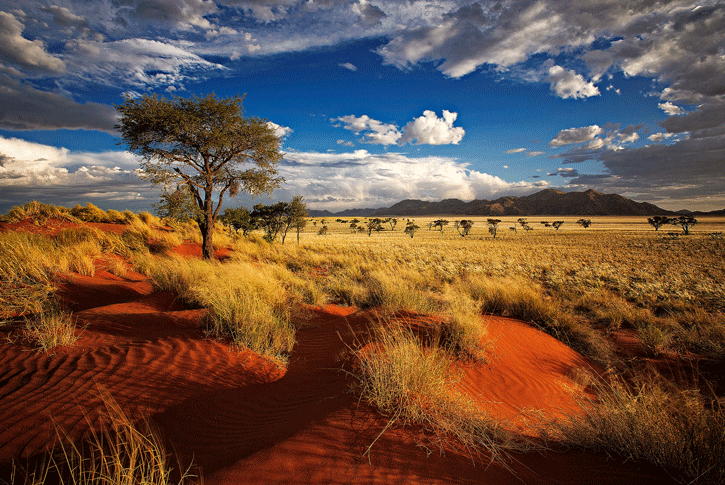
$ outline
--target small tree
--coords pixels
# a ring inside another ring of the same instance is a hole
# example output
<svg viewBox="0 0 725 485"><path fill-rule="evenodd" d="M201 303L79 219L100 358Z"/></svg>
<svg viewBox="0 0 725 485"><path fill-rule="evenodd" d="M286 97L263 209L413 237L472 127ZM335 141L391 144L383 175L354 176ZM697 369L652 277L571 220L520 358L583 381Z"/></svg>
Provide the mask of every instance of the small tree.
<svg viewBox="0 0 725 485"><path fill-rule="evenodd" d="M383 229L382 225L383 221L382 219L378 218L372 218L374 219L370 219L367 223L367 228L368 236L370 236L373 231L378 232L382 231Z"/></svg>
<svg viewBox="0 0 725 485"><path fill-rule="evenodd" d="M464 237L468 235L474 223L472 220L461 220L454 222L454 226L462 237Z"/></svg>
<svg viewBox="0 0 725 485"><path fill-rule="evenodd" d="M449 224L449 221L444 219L438 219L440 220L433 221L432 226L434 228L439 228L440 232L442 233L443 229L444 226Z"/></svg>
<svg viewBox="0 0 725 485"><path fill-rule="evenodd" d="M244 236L247 236L250 231L256 228L256 221L253 219L249 210L243 207L239 207L237 208L227 208L219 218L224 223L231 226L236 231L241 230Z"/></svg>
<svg viewBox="0 0 725 485"><path fill-rule="evenodd" d="M194 196L186 185L180 185L171 193L165 187L158 204L153 204L154 210L159 217L173 219L179 221L197 220L200 214L194 200Z"/></svg>
<svg viewBox="0 0 725 485"><path fill-rule="evenodd" d="M547 221L541 221L541 224L545 226L543 227L551 227L551 223L550 223Z"/></svg>
<svg viewBox="0 0 725 485"><path fill-rule="evenodd" d="M490 219L487 219L489 234L490 232L495 240L497 234L497 230L498 224L502 221L499 219L488 218Z"/></svg>
<svg viewBox="0 0 725 485"><path fill-rule="evenodd" d="M419 229L419 226L417 225L412 221L408 221L404 230L404 233L409 235L412 239L414 236L414 234L417 229Z"/></svg>
<svg viewBox="0 0 725 485"><path fill-rule="evenodd" d="M582 219L584 218L577 220L577 224L581 225L584 229L588 228L592 223L593 222L589 219Z"/></svg>
<svg viewBox="0 0 725 485"><path fill-rule="evenodd" d="M672 223L670 218L666 216L655 216L647 219L648 223L654 227L657 232L661 226Z"/></svg>
<svg viewBox="0 0 725 485"><path fill-rule="evenodd" d="M550 225L552 226L558 231L560 227L564 224L564 221L555 221Z"/></svg>
<svg viewBox="0 0 725 485"><path fill-rule="evenodd" d="M288 210L288 203L280 202L276 204L267 206L260 204L255 205L251 217L257 222L258 226L264 230L265 234L264 238L269 242L273 242L286 224L285 215Z"/></svg>
<svg viewBox="0 0 725 485"><path fill-rule="evenodd" d="M288 227L294 228L297 236L297 243L299 246L300 238L300 233L307 223L308 212L306 206L303 201L303 197L301 195L297 195L292 199L287 208L286 216L289 223ZM284 243L286 232L286 230L281 241Z"/></svg>
<svg viewBox="0 0 725 485"><path fill-rule="evenodd" d="M682 215L678 217L671 219L670 222L671 224L679 226L683 229L685 235L689 235L690 227L698 223L694 216L690 215Z"/></svg>
<svg viewBox="0 0 725 485"><path fill-rule="evenodd" d="M398 219L394 218L387 218L383 221L389 224L391 228L391 231L394 231L394 229L398 222Z"/></svg>
<svg viewBox="0 0 725 485"><path fill-rule="evenodd" d="M319 235L326 236L328 233L328 226L326 225L324 225L320 227L317 234Z"/></svg>
<svg viewBox="0 0 725 485"><path fill-rule="evenodd" d="M226 194L234 197L243 190L253 195L269 193L284 181L277 174L275 166L282 158L280 151L280 140L264 119L243 117L242 96L219 100L213 93L204 98L194 97L189 99L173 97L169 99L146 95L138 99L126 97L124 103L116 106L120 116L117 127L128 150L142 157L141 167L142 177L154 183L166 186L174 184L187 186L199 211L196 220L202 234L202 254L205 259L213 258L212 236L216 219ZM253 168L241 169L245 164L251 164Z"/></svg>

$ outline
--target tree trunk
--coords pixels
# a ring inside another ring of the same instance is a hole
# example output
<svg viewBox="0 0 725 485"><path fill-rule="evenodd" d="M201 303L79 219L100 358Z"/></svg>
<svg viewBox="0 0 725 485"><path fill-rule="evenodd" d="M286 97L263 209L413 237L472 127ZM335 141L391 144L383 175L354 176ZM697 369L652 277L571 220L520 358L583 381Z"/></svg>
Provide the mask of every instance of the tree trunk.
<svg viewBox="0 0 725 485"><path fill-rule="evenodd" d="M205 204L204 213L201 217L203 218L203 222L199 222L199 226L202 234L202 257L206 260L210 260L214 258L214 252L212 238L214 230L213 213L213 208L211 195L211 191L207 190L205 200Z"/></svg>

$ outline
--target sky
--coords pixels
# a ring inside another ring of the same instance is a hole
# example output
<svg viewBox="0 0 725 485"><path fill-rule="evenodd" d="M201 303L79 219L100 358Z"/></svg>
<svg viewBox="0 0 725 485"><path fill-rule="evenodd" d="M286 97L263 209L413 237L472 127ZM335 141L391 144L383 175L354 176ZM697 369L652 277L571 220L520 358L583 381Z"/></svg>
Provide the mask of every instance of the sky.
<svg viewBox="0 0 725 485"><path fill-rule="evenodd" d="M244 115L266 119L281 139L284 157L277 167L286 182L268 198L237 197L224 207L274 202L302 195L309 209L385 208L401 200L484 199L526 195L548 188L570 191L597 190L655 204L665 209L715 210L725 208L725 3L716 1L528 0L515 1L329 0L0 0L0 213L32 200L72 207L90 202L104 209L149 210L159 199L161 190L138 177L140 159L125 150L116 128L116 106L126 98L152 94L168 97L244 95Z"/></svg>

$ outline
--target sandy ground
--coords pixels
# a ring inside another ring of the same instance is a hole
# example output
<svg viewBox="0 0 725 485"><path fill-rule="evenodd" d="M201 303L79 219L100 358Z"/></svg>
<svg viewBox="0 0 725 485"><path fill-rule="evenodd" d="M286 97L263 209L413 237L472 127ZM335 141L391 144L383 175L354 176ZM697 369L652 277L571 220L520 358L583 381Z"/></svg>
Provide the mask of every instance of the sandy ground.
<svg viewBox="0 0 725 485"><path fill-rule="evenodd" d="M131 271L124 279L99 270L94 277L72 275L59 293L78 318L78 343L45 354L2 338L18 328L0 327L0 463L34 455L53 443L55 422L77 440L90 427L99 427L103 391L134 417L150 416L183 463L194 462L204 474L205 484L276 483L366 483L617 484L668 483L664 472L624 460L578 451L514 454L505 466L451 447L430 449L421 446L420 429L388 428L364 456L388 421L350 392L351 377L341 369L351 369L349 348L368 327L370 312L335 306L305 308L305 318L286 369L251 352L231 350L227 343L205 338L199 326L205 310L182 309L172 293L155 293L148 278ZM461 365L462 377L459 385L493 415L509 421L512 427L525 427L521 412L535 408L553 416L574 412L577 384L571 377L592 364L564 344L522 322L505 318L485 317L489 337L494 343L487 363ZM188 257L199 257L201 249L187 243L177 250Z"/></svg>

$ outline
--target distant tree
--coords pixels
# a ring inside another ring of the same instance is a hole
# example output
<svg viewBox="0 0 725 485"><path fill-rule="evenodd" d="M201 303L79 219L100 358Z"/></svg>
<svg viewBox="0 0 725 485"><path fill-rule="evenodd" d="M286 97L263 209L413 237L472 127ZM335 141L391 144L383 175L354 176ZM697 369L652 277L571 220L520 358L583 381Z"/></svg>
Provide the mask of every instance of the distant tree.
<svg viewBox="0 0 725 485"><path fill-rule="evenodd" d="M444 226L449 224L449 221L444 219L441 219L433 221L432 226L434 228L438 227L440 231L442 234L443 228Z"/></svg>
<svg viewBox="0 0 725 485"><path fill-rule="evenodd" d="M472 220L467 220L463 219L465 220L455 221L454 226L462 237L464 237L468 235L474 223Z"/></svg>
<svg viewBox="0 0 725 485"><path fill-rule="evenodd" d="M671 219L670 222L671 224L679 226L683 229L685 235L689 235L690 227L698 223L694 216L690 215L682 215L678 217Z"/></svg>
<svg viewBox="0 0 725 485"><path fill-rule="evenodd" d="M383 220L379 218L372 218L374 219L370 219L367 223L367 230L369 237L373 231L378 232L382 231L383 230L382 223L383 225Z"/></svg>
<svg viewBox="0 0 725 485"><path fill-rule="evenodd" d="M227 208L219 218L224 223L232 227L236 231L241 230L244 236L247 236L250 231L256 228L256 221L253 219L249 210L243 207L239 207L237 208Z"/></svg>
<svg viewBox="0 0 725 485"><path fill-rule="evenodd" d="M296 195L288 205L287 212L285 216L289 222L288 227L295 229L297 239L297 243L299 246L300 238L300 233L307 224L308 211L301 195ZM282 242L284 243L286 232L286 230L282 238Z"/></svg>
<svg viewBox="0 0 725 485"><path fill-rule="evenodd" d="M550 225L552 226L558 231L560 227L564 224L564 221L555 221Z"/></svg>
<svg viewBox="0 0 725 485"><path fill-rule="evenodd" d="M577 220L577 224L581 225L584 228L588 228L592 223L591 219L582 219L584 218Z"/></svg>
<svg viewBox="0 0 725 485"><path fill-rule="evenodd" d="M173 192L169 192L165 187L161 195L161 199L158 204L153 204L154 211L156 215L162 218L167 218L179 221L187 221L191 220L196 221L199 216L199 210L194 200L194 196L186 185L179 185Z"/></svg>
<svg viewBox="0 0 725 485"><path fill-rule="evenodd" d="M404 230L404 233L409 235L412 239L414 236L414 234L417 229L419 229L419 226L417 225L412 221L408 221Z"/></svg>
<svg viewBox="0 0 725 485"><path fill-rule="evenodd" d="M391 228L391 231L393 231L398 222L398 219L389 217L384 220L384 222L389 224Z"/></svg>
<svg viewBox="0 0 725 485"><path fill-rule="evenodd" d="M282 158L280 151L280 140L264 119L243 117L242 96L222 100L211 94L205 97L177 98L168 99L149 94L136 99L127 96L121 105L116 106L119 115L117 127L127 150L142 157L141 167L142 177L158 185L185 185L191 193L198 211L195 215L202 237L202 254L205 259L212 259L214 252L212 240L214 225L227 193L234 198L242 190L254 195L269 193L284 181L277 174L275 166ZM252 167L243 169L249 163Z"/></svg>
<svg viewBox="0 0 725 485"><path fill-rule="evenodd" d="M502 222L500 219L496 219L490 218L488 219L487 220L489 234L490 232L495 240L497 233L497 228L499 223Z"/></svg>
<svg viewBox="0 0 725 485"><path fill-rule="evenodd" d="M658 231L660 227L666 224L670 224L672 220L669 217L665 216L655 216L647 219L648 223L654 227L656 232L657 231Z"/></svg>
<svg viewBox="0 0 725 485"><path fill-rule="evenodd" d="M542 222L540 223L546 227L551 227L551 223L550 223L547 221L541 221Z"/></svg>
<svg viewBox="0 0 725 485"><path fill-rule="evenodd" d="M276 204L266 206L262 204L255 205L251 217L256 221L258 226L264 230L265 234L264 238L269 242L273 242L286 224L285 215L288 210L288 203L280 202Z"/></svg>
<svg viewBox="0 0 725 485"><path fill-rule="evenodd" d="M352 232L357 232L358 228L357 222L353 221L354 222L351 222L349 226Z"/></svg>
<svg viewBox="0 0 725 485"><path fill-rule="evenodd" d="M318 231L318 235L326 236L328 233L328 227L327 225L323 225Z"/></svg>

